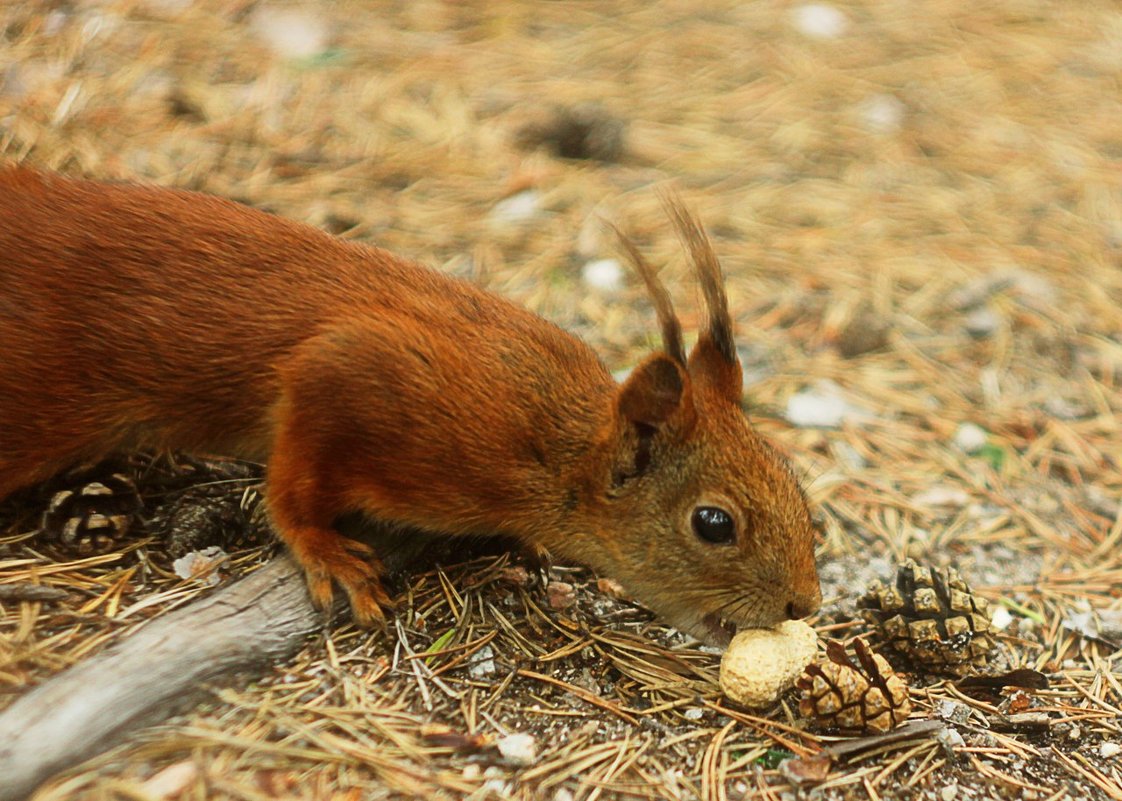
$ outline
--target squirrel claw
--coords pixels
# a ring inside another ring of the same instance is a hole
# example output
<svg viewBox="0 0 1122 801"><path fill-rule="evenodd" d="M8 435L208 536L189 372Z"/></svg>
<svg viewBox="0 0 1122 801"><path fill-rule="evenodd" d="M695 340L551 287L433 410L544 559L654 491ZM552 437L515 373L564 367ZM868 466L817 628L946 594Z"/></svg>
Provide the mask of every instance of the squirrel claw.
<svg viewBox="0 0 1122 801"><path fill-rule="evenodd" d="M358 588L343 587L347 592L355 624L362 628L377 628L386 629L387 625L384 609L392 610L394 606L392 601L381 586L381 581L367 583L366 587Z"/></svg>
<svg viewBox="0 0 1122 801"><path fill-rule="evenodd" d="M306 531L288 539L292 555L304 570L313 605L322 610L332 609L335 583L347 594L355 624L363 628L386 627L384 609L393 609L394 604L382 585L381 576L384 571L383 565L369 546L342 536L332 531L316 532Z"/></svg>

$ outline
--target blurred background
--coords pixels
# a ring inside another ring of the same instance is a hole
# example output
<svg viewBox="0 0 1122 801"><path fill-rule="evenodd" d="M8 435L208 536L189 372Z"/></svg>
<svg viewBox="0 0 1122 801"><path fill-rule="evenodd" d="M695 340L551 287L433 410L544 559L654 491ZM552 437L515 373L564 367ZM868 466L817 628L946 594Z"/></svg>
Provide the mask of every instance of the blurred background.
<svg viewBox="0 0 1122 801"><path fill-rule="evenodd" d="M1041 664L1068 653L1056 621L1091 606L1117 606L1122 576L1122 399L1122 7L1111 0L954 0L558 2L332 2L293 4L239 0L62 0L0 3L0 157L98 178L140 180L212 192L400 252L514 298L592 342L613 370L625 370L657 343L655 322L639 281L620 264L600 221L607 218L631 234L662 270L691 333L698 322L694 284L659 201L658 190L676 190L703 218L726 268L753 419L790 454L824 520L822 559L827 603L843 607L861 581L886 576L903 556L959 566L984 594L1013 601L1042 620L1032 658Z"/></svg>
<svg viewBox="0 0 1122 801"><path fill-rule="evenodd" d="M725 262L753 409L795 454L818 500L842 500L855 533L899 551L927 548L904 523L868 520L888 514L916 518L915 496L949 481L938 510L979 490L971 453L998 479L1031 486L1017 502L1041 504L1038 483L1059 479L1056 492L1119 494L1117 451L1100 440L1118 430L1117 368L1122 360L1122 12L1114 2L777 2L307 2L75 1L0 5L0 153L7 158L94 177L143 180L212 192L393 249L511 296L592 341L614 369L625 369L658 340L640 283L620 265L599 221L610 219L632 234L660 265L690 327L695 323L692 280L659 203L657 189L674 188L702 215ZM1062 537L1086 538L1086 524L1064 514Z"/></svg>

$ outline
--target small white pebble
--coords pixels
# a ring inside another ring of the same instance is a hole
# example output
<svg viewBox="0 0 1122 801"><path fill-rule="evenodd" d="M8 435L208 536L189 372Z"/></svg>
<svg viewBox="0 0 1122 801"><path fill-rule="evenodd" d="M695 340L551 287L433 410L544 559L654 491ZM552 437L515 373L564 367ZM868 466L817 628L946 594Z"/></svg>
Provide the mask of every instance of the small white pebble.
<svg viewBox="0 0 1122 801"><path fill-rule="evenodd" d="M968 722L970 718L970 709L965 705L950 699L941 699L936 706L936 714L941 718L959 724L964 724Z"/></svg>
<svg viewBox="0 0 1122 801"><path fill-rule="evenodd" d="M532 765L536 758L536 744L533 736L526 733L514 733L499 739L496 745L503 758L511 763L519 765Z"/></svg>
<svg viewBox="0 0 1122 801"><path fill-rule="evenodd" d="M296 9L292 9L262 6L252 16L250 26L253 33L260 39L279 57L290 59L310 58L322 52L327 48L329 37L327 26L323 17Z"/></svg>
<svg viewBox="0 0 1122 801"><path fill-rule="evenodd" d="M1000 325L1001 320L997 313L987 306L982 306L970 312L964 320L964 328L969 336L975 339L984 339L993 335Z"/></svg>
<svg viewBox="0 0 1122 801"><path fill-rule="evenodd" d="M861 105L861 118L866 128L875 133L888 134L893 133L899 130L903 121L905 110L904 104L894 96L887 94L876 94L866 99Z"/></svg>
<svg viewBox="0 0 1122 801"><path fill-rule="evenodd" d="M958 788L957 784L952 783L947 785L940 789L939 793L940 795L941 801L953 801L957 797L959 788Z"/></svg>
<svg viewBox="0 0 1122 801"><path fill-rule="evenodd" d="M837 428L844 422L856 420L866 416L843 397L839 386L829 381L820 381L815 386L804 389L789 398L785 413L786 418L795 426L806 427Z"/></svg>
<svg viewBox="0 0 1122 801"><path fill-rule="evenodd" d="M471 678L476 679L484 679L493 675L496 671L496 667L494 659L494 652L489 645L479 649L473 656L468 671Z"/></svg>
<svg viewBox="0 0 1122 801"><path fill-rule="evenodd" d="M482 772L482 768L476 763L470 763L465 765L462 771L462 777L467 780L473 780L479 778Z"/></svg>
<svg viewBox="0 0 1122 801"><path fill-rule="evenodd" d="M993 628L999 631L1004 631L1012 622L1014 618L1005 606L997 606L991 618L991 624Z"/></svg>
<svg viewBox="0 0 1122 801"><path fill-rule="evenodd" d="M683 716L689 720L694 721L700 720L703 716L705 712L700 708L696 707L692 707L683 711Z"/></svg>
<svg viewBox="0 0 1122 801"><path fill-rule="evenodd" d="M913 496L912 501L917 505L929 507L962 507L968 504L970 500L970 495L960 488L946 485L937 485Z"/></svg>
<svg viewBox="0 0 1122 801"><path fill-rule="evenodd" d="M954 445L967 454L974 454L981 450L987 442L987 432L978 425L971 423L963 423L958 426L953 437Z"/></svg>
<svg viewBox="0 0 1122 801"><path fill-rule="evenodd" d="M956 729L948 727L944 727L937 732L935 738L945 749L952 750L957 747L961 748L965 746L965 742L962 736Z"/></svg>
<svg viewBox="0 0 1122 801"><path fill-rule="evenodd" d="M532 219L539 211L541 195L537 190L527 189L504 198L495 204L489 215L492 222L503 224L520 223Z"/></svg>
<svg viewBox="0 0 1122 801"><path fill-rule="evenodd" d="M1078 402L1072 402L1064 398L1057 396L1052 396L1044 400L1043 405L1044 410L1050 415L1062 420L1073 420L1087 414L1087 409Z"/></svg>
<svg viewBox="0 0 1122 801"><path fill-rule="evenodd" d="M831 5L823 3L808 3L794 9L793 14L795 27L803 34L810 37L820 39L833 39L843 35L848 25L848 21L845 15L838 9Z"/></svg>
<svg viewBox="0 0 1122 801"><path fill-rule="evenodd" d="M605 292L616 292L623 286L623 268L618 260L611 258L589 261L582 267L582 279L585 285L593 289Z"/></svg>
<svg viewBox="0 0 1122 801"><path fill-rule="evenodd" d="M1100 743L1099 753L1102 758L1107 759L1115 757L1122 753L1122 745L1116 742L1108 742Z"/></svg>

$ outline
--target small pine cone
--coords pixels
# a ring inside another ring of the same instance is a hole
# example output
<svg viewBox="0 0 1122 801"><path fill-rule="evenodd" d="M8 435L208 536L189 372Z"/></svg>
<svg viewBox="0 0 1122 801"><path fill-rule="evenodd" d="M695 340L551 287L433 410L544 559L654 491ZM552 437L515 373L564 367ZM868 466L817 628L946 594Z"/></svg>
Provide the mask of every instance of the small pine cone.
<svg viewBox="0 0 1122 801"><path fill-rule="evenodd" d="M130 477L123 472L111 472L105 464L75 469L60 479L68 487L53 493L41 521L40 530L49 538L83 553L94 553L110 549L125 537L142 505L136 486Z"/></svg>
<svg viewBox="0 0 1122 801"><path fill-rule="evenodd" d="M849 658L842 643L832 640L827 646L828 661L809 665L795 684L800 691L799 711L805 717L814 718L820 727L848 733L883 733L895 728L907 718L911 710L907 684L880 655L873 654L863 640L856 639L854 649L860 668Z"/></svg>
<svg viewBox="0 0 1122 801"><path fill-rule="evenodd" d="M210 546L218 546L228 550L257 544L266 540L269 530L259 495L253 487L242 490L214 492L208 486L182 492L173 502L157 509L149 527L164 539L169 553L178 556Z"/></svg>
<svg viewBox="0 0 1122 801"><path fill-rule="evenodd" d="M908 658L919 668L965 676L985 665L994 643L988 605L985 600L972 594L970 588L953 568L941 570L920 566L910 559L899 568L894 586L886 587L877 581L873 583L858 604L866 621L877 628L892 649Z"/></svg>

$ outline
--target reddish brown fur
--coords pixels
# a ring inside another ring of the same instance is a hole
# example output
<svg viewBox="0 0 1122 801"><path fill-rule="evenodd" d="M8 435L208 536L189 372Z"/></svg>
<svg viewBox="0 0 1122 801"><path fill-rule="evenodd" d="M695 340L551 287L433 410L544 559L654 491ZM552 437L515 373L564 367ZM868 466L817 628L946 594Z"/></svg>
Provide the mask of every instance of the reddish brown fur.
<svg viewBox="0 0 1122 801"><path fill-rule="evenodd" d="M621 388L583 342L500 297L382 251L211 196L160 188L75 180L15 166L0 171L0 498L78 461L141 446L218 452L267 460L269 510L278 534L305 569L315 601L327 604L335 582L346 591L359 622L378 622L387 604L376 555L332 528L341 514L358 511L378 520L450 535L504 533L616 575L652 607L701 636L720 639L713 625L719 615L741 625L764 625L817 608L818 596L810 522L802 495L783 460L753 432L737 406L740 373L707 331L686 364L664 353L650 357ZM689 533L688 511L709 497L731 506L742 530L734 546L701 543ZM699 266L704 284L721 280L715 257ZM727 310L711 308L711 320L728 320Z"/></svg>

